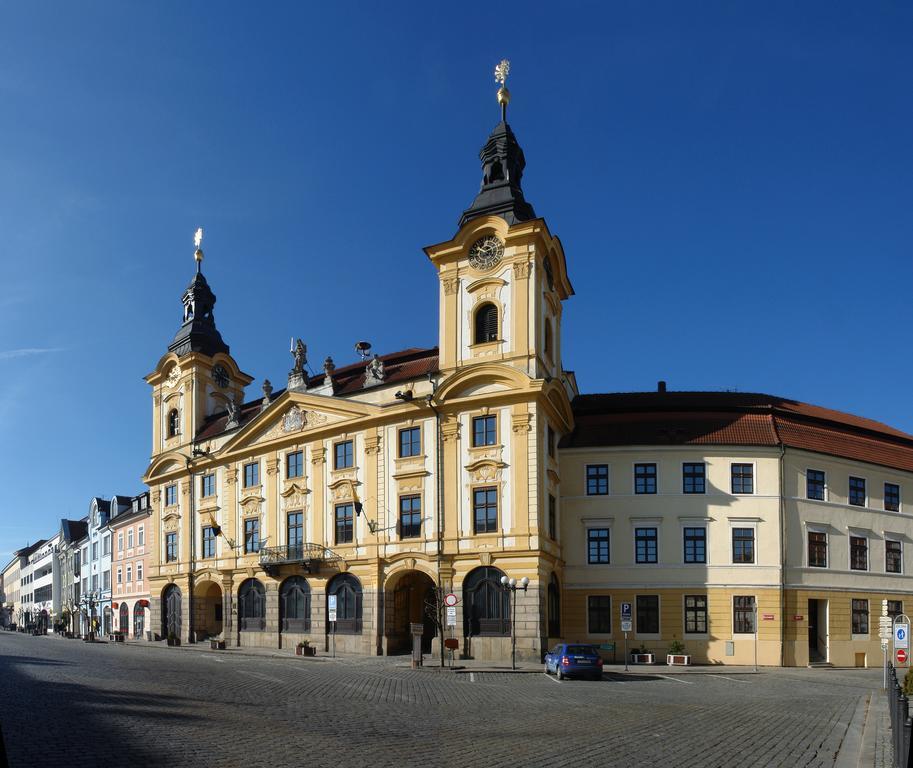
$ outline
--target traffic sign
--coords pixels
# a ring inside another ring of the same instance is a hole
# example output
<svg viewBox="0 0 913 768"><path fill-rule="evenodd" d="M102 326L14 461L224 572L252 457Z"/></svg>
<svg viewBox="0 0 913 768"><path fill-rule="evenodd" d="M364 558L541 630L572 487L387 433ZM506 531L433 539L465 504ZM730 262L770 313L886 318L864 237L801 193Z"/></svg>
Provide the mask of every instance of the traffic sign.
<svg viewBox="0 0 913 768"><path fill-rule="evenodd" d="M451 627L455 627L457 622L456 621L456 606L446 606L446 626Z"/></svg>
<svg viewBox="0 0 913 768"><path fill-rule="evenodd" d="M456 595L452 593L448 593L444 598L444 602L447 607L456 606L458 602L458 599Z"/></svg>
<svg viewBox="0 0 913 768"><path fill-rule="evenodd" d="M894 624L894 646L895 650L900 649L905 649L909 648L909 624L901 623Z"/></svg>
<svg viewBox="0 0 913 768"><path fill-rule="evenodd" d="M629 602L621 602L621 614L622 620L630 620L632 616L632 604Z"/></svg>
<svg viewBox="0 0 913 768"><path fill-rule="evenodd" d="M328 595L328 621L333 622L337 621L337 595Z"/></svg>
<svg viewBox="0 0 913 768"><path fill-rule="evenodd" d="M630 620L622 620L621 625L621 631L625 633L632 632L633 630L633 622Z"/></svg>
<svg viewBox="0 0 913 768"><path fill-rule="evenodd" d="M896 649L896 660L898 664L905 664L907 660L907 654L906 650L902 649Z"/></svg>

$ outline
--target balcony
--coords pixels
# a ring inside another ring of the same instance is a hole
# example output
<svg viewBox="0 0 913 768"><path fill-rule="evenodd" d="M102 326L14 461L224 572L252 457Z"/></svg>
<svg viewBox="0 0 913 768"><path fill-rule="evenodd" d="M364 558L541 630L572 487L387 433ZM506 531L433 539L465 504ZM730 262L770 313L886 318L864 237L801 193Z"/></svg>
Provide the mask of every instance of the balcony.
<svg viewBox="0 0 913 768"><path fill-rule="evenodd" d="M300 565L307 573L316 573L322 565L334 563L340 559L338 555L331 550L321 545L312 543L305 543L270 547L264 547L260 549L260 565L269 575L277 575L280 566L289 565Z"/></svg>

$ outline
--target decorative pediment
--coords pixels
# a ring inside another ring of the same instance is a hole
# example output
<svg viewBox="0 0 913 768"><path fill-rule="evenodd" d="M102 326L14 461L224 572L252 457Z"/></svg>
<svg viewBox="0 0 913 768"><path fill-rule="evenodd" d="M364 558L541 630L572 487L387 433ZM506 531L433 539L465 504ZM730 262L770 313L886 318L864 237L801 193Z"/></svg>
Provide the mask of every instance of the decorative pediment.
<svg viewBox="0 0 913 768"><path fill-rule="evenodd" d="M175 531L178 529L180 521L180 515L176 512L171 512L162 517L162 523L164 530L170 532Z"/></svg>
<svg viewBox="0 0 913 768"><path fill-rule="evenodd" d="M253 495L245 498L240 501L240 505L242 509L242 515L249 516L259 515L261 510L261 505L264 500L264 498L258 495Z"/></svg>
<svg viewBox="0 0 913 768"><path fill-rule="evenodd" d="M207 515L215 521L217 514L220 510L219 506L211 502L203 505L198 509L199 515Z"/></svg>
<svg viewBox="0 0 913 768"><path fill-rule="evenodd" d="M503 469L509 465L501 461L487 457L483 457L475 460L465 466L470 475L471 483L477 483L500 482Z"/></svg>
<svg viewBox="0 0 913 768"><path fill-rule="evenodd" d="M355 490L356 486L361 484L355 479L354 474L348 475L336 479L328 485L331 497L334 502L352 501L355 497Z"/></svg>
<svg viewBox="0 0 913 768"><path fill-rule="evenodd" d="M279 494L283 499L283 506L287 509L292 509L303 508L306 506L307 496L311 491L303 486L296 483L292 483L283 491Z"/></svg>
<svg viewBox="0 0 913 768"><path fill-rule="evenodd" d="M424 484L424 478L430 476L430 472L420 468L415 469L407 469L403 471L396 472L393 477L398 483L399 491L422 491Z"/></svg>

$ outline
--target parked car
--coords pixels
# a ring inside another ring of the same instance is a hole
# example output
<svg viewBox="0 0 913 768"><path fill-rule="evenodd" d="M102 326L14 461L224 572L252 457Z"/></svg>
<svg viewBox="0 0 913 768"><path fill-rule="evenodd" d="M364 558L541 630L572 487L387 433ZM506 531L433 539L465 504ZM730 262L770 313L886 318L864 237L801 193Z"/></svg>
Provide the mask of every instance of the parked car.
<svg viewBox="0 0 913 768"><path fill-rule="evenodd" d="M557 645L545 655L545 673L550 674L554 673L559 680L569 677L588 677L594 679L602 679L603 659L594 645L563 643Z"/></svg>

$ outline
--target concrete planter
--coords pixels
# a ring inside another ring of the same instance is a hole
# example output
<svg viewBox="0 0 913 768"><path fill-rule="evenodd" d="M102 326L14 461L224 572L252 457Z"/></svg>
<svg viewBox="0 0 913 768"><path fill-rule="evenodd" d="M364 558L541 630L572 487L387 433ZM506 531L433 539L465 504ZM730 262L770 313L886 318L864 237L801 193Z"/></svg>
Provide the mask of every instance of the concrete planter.
<svg viewBox="0 0 913 768"><path fill-rule="evenodd" d="M225 641L213 638L210 639L211 649L214 650L225 650L226 646Z"/></svg>
<svg viewBox="0 0 913 768"><path fill-rule="evenodd" d="M309 656L311 657L316 656L316 648L313 646L302 646L298 645L300 646L296 646L296 655L303 656Z"/></svg>
<svg viewBox="0 0 913 768"><path fill-rule="evenodd" d="M667 654L666 659L666 664L670 666L686 666L691 664L691 659L690 655L684 654Z"/></svg>
<svg viewBox="0 0 913 768"><path fill-rule="evenodd" d="M631 653L631 663L636 664L655 664L655 658L654 654L650 653L641 654L639 653Z"/></svg>
<svg viewBox="0 0 913 768"><path fill-rule="evenodd" d="M174 637L167 637L167 645L170 647L180 646L180 638Z"/></svg>

